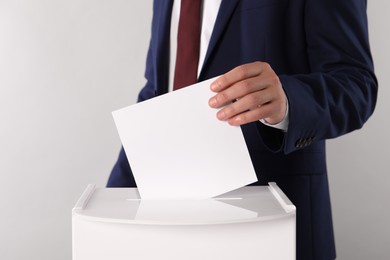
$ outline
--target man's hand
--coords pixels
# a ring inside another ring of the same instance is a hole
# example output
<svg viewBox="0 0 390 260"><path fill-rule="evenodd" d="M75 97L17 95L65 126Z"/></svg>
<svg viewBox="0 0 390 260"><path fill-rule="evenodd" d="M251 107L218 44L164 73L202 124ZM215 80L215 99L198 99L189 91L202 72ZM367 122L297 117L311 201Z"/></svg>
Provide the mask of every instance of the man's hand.
<svg viewBox="0 0 390 260"><path fill-rule="evenodd" d="M230 124L236 126L263 119L270 124L276 124L280 122L284 119L286 112L286 103L287 99L278 76L275 73L269 64L264 62L255 62L253 63L245 64L237 67L223 75L213 82L210 87L212 91L218 93L209 100L209 105L213 108L218 108L224 106L217 114L217 119L227 121ZM233 101L235 102L228 104Z"/></svg>

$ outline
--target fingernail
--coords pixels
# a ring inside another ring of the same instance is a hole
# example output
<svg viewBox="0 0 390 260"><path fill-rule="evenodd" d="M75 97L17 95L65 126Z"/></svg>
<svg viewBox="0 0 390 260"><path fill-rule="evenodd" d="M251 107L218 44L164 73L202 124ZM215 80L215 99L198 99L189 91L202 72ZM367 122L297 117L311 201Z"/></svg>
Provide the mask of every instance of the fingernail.
<svg viewBox="0 0 390 260"><path fill-rule="evenodd" d="M215 107L217 102L215 98L211 98L209 101L209 105L212 107Z"/></svg>
<svg viewBox="0 0 390 260"><path fill-rule="evenodd" d="M224 120L225 118L225 112L222 110L217 113L217 118L220 120Z"/></svg>
<svg viewBox="0 0 390 260"><path fill-rule="evenodd" d="M218 91L218 84L215 82L214 82L210 85L210 89L213 91Z"/></svg>
<svg viewBox="0 0 390 260"><path fill-rule="evenodd" d="M230 120L229 119L229 124L233 126L237 126L241 125L242 118L240 117L236 117L234 118Z"/></svg>

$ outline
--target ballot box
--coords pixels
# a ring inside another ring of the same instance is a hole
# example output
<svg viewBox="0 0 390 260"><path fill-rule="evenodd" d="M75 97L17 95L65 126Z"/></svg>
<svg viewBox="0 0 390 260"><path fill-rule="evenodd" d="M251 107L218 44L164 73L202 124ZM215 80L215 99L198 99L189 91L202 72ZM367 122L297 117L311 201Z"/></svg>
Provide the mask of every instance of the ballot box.
<svg viewBox="0 0 390 260"><path fill-rule="evenodd" d="M73 260L90 260L167 259L171 260L178 259L214 260L221 259L265 259L269 260L281 259L286 260L295 259L296 243L296 208L274 182L267 186L252 186L244 187L211 199L190 199L150 200L140 199L137 188L97 188L93 185L88 186L72 210L72 242Z"/></svg>

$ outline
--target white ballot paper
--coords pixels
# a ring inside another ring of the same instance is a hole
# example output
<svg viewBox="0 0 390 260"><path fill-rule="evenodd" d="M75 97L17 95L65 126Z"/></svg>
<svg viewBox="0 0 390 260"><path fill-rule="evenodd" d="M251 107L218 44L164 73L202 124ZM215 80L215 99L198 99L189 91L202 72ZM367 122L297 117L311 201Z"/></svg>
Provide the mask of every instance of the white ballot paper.
<svg viewBox="0 0 390 260"><path fill-rule="evenodd" d="M210 84L215 79L211 79L150 99L113 112L114 120L142 199L198 199L214 197L257 181L257 179L241 129L230 125L226 122L220 121L216 118L217 109L210 108L207 101L215 94L210 89Z"/></svg>

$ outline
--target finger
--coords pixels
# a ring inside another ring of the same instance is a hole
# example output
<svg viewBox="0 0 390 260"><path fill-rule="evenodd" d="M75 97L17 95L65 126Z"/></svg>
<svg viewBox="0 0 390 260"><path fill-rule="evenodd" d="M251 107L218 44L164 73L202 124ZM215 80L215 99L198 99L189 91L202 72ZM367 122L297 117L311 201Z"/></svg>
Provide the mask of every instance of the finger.
<svg viewBox="0 0 390 260"><path fill-rule="evenodd" d="M253 77L258 75L262 73L262 71L268 67L270 67L267 63L263 62L255 62L246 64L239 66L224 74L213 82L210 86L211 90L215 92L219 92L227 88L235 83L245 79Z"/></svg>
<svg viewBox="0 0 390 260"><path fill-rule="evenodd" d="M272 93L271 93L267 91L258 91L247 95L233 103L227 106L220 110L217 114L217 118L220 120L226 120L244 112L248 110L251 110L256 109L260 106L265 104L271 102L272 98Z"/></svg>
<svg viewBox="0 0 390 260"><path fill-rule="evenodd" d="M235 116L229 119L228 122L230 125L237 126L245 124L263 119L272 116L275 110L272 104L271 103L267 103L267 104L245 112Z"/></svg>
<svg viewBox="0 0 390 260"><path fill-rule="evenodd" d="M247 79L243 80L234 84L230 87L226 89L212 97L209 101L209 106L216 108L221 107L235 100L237 100L247 95L263 89L267 87L267 82L262 80L257 77Z"/></svg>

